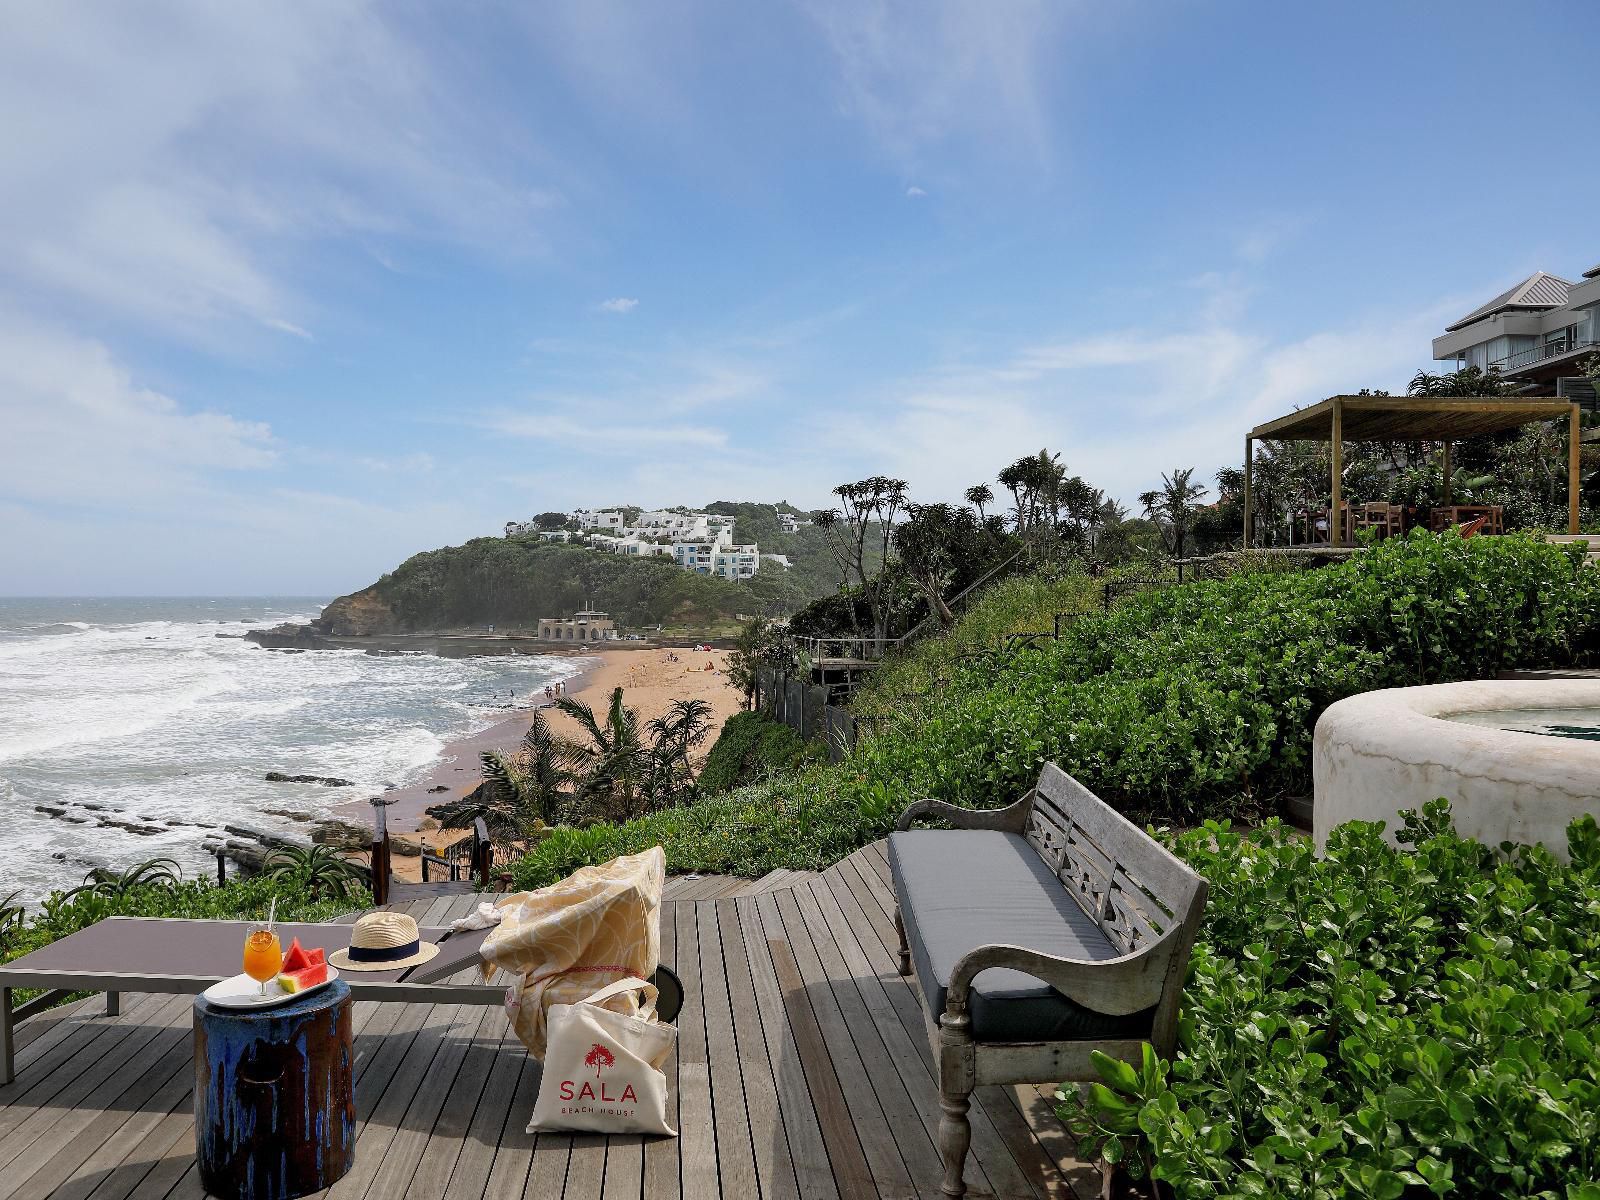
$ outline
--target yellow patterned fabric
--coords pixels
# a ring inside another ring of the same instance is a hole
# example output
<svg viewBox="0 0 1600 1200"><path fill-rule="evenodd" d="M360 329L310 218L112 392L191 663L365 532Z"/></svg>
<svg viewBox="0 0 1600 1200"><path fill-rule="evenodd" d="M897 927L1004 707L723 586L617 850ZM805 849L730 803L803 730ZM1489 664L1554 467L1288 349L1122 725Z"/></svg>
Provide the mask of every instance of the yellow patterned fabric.
<svg viewBox="0 0 1600 1200"><path fill-rule="evenodd" d="M598 866L584 867L550 887L508 896L497 903L503 919L484 942L481 952L487 976L496 966L519 978L507 991L507 1010L517 1035L534 1056L543 1060L547 1038L546 1011L551 1004L574 1004L616 980L634 977L650 980L658 964L660 947L659 911L665 873L665 853L659 845L640 854L620 857ZM654 1021L655 988L615 995L604 1002L605 1009Z"/></svg>

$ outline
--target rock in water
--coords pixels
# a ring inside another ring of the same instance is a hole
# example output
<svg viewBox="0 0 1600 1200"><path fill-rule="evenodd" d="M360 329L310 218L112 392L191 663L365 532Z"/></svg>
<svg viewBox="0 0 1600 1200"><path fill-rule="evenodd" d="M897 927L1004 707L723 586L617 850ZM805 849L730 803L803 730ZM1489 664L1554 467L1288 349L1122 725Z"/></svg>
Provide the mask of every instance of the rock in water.
<svg viewBox="0 0 1600 1200"><path fill-rule="evenodd" d="M275 771L270 771L263 778L269 782L282 782L312 784L318 784L329 787L344 787L353 786L352 781L334 777L305 774L291 775Z"/></svg>

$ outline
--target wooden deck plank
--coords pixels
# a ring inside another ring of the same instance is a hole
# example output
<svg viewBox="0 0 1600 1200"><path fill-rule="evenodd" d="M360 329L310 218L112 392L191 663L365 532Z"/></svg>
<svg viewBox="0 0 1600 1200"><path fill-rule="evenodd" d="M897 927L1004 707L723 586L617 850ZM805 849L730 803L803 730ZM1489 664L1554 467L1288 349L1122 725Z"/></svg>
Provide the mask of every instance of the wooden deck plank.
<svg viewBox="0 0 1600 1200"><path fill-rule="evenodd" d="M832 889L840 888L853 908L855 903L842 881L823 877L808 885L844 959L847 975L861 995L930 1136L931 1161L937 1161L939 1093L922 1011L858 909L854 925ZM975 1182L974 1164L995 1196L1035 1200L1036 1191L983 1105L974 1105L968 1114L973 1129L968 1175L975 1194L982 1194Z"/></svg>
<svg viewBox="0 0 1600 1200"><path fill-rule="evenodd" d="M105 1141L126 1124L142 1135L175 1105L170 1095L175 1081L179 1098L193 1085L187 1073L192 1071L192 1055L185 1044L188 1027L186 998L177 997L176 1015L183 1023L168 1023L132 1057L126 1059L118 1070L98 1080L91 1103L62 1113L60 1120L48 1123L48 1134L21 1148L0 1171L0 1197L10 1200L48 1196L64 1181Z"/></svg>
<svg viewBox="0 0 1600 1200"><path fill-rule="evenodd" d="M700 988L716 1144L717 1169L723 1194L756 1196L759 1192L751 1133L718 916L720 907L714 899L695 904L700 953Z"/></svg>
<svg viewBox="0 0 1600 1200"><path fill-rule="evenodd" d="M822 1024L808 994L806 983L778 910L776 895L756 897L756 909L767 937L768 950L794 1042L841 1200L865 1200L881 1195L857 1126L845 1101L844 1078L831 1056ZM850 1071L851 1082L861 1082L858 1075ZM898 1186L909 1189L909 1180L902 1180Z"/></svg>
<svg viewBox="0 0 1600 1200"><path fill-rule="evenodd" d="M428 1075L428 1071L449 1029L464 1013L458 1005L429 1005L416 1031L409 1037L399 1034L376 1055L365 1087L357 1087L358 1130L354 1166L326 1192L332 1200L359 1200L367 1194L383 1165L406 1112ZM372 1074L383 1070L386 1055L393 1068L374 1079ZM417 1005L411 1008L418 1011L425 1006Z"/></svg>
<svg viewBox="0 0 1600 1200"><path fill-rule="evenodd" d="M497 1056L522 1054L522 1047L511 1032L504 1013L494 1009L485 1009L474 1038L464 1047L460 1063L405 1190L416 1194L437 1197L445 1194L491 1079Z"/></svg>
<svg viewBox="0 0 1600 1200"><path fill-rule="evenodd" d="M819 973L814 981L819 993L825 989L829 993L892 1135L893 1144L918 1196L938 1195L943 1176L935 1150L939 1109L914 1099L910 1071L903 1075L885 1040L887 1002L870 1007L848 974L840 949L818 911L815 881L789 893L778 894L792 941L800 939L802 927L810 937ZM984 1174L968 1158L968 1186L988 1190ZM865 1092L859 1106L852 1095L852 1111L858 1114L867 1104ZM836 1040L829 1045L837 1060L844 1046ZM915 1134L919 1128L925 1135L920 1141ZM899 1031L898 1018L893 1019L894 1030ZM906 1047L915 1061L915 1051Z"/></svg>
<svg viewBox="0 0 1600 1200"><path fill-rule="evenodd" d="M128 996L119 1016L106 1018L101 1007L93 1010L101 1015L83 1014L51 1029L50 1033L30 1044L28 1053L18 1055L15 1081L0 1088L0 1155L10 1132L70 1086L80 1071L75 1064L99 1061L119 1042L127 1039L131 1027L138 1027L168 998L148 995Z"/></svg>
<svg viewBox="0 0 1600 1200"><path fill-rule="evenodd" d="M680 1154L681 1138L648 1139L643 1146L644 1196L647 1200L677 1200L680 1195ZM679 963L676 950L676 905L662 905L660 924L660 962L673 968L680 978L687 973L687 967ZM678 1054L676 1047L663 1066L667 1084L667 1119L670 1127L680 1130Z"/></svg>
<svg viewBox="0 0 1600 1200"><path fill-rule="evenodd" d="M840 1195L802 1065L760 915L752 896L734 900L745 946L753 1012L761 1026L762 1046L776 1093L775 1108L784 1130L784 1136L800 1194L810 1200L832 1200Z"/></svg>
<svg viewBox="0 0 1600 1200"><path fill-rule="evenodd" d="M462 1146L441 1196L443 1200L481 1200L492 1182L500 1188L499 1194L521 1196L526 1179L529 1157L521 1152L524 1147L531 1152L532 1136L525 1133L526 1112L531 1112L531 1089L523 1087L525 1079L536 1072L537 1066L509 1030L495 1055L479 1103L468 1126ZM520 1155L521 1174L518 1178L512 1160ZM504 1154L505 1161L498 1172L494 1168ZM507 1190L507 1183L515 1183L515 1191Z"/></svg>
<svg viewBox="0 0 1600 1200"><path fill-rule="evenodd" d="M732 1067L742 1084L754 1166L763 1200L800 1200L795 1171L778 1108L777 1093L760 1018L756 1010L754 985L735 898L714 901L721 942L736 1057ZM721 1084L713 1067L714 1087Z"/></svg>
<svg viewBox="0 0 1600 1200"><path fill-rule="evenodd" d="M719 1195L716 1134L712 1104L703 1001L701 959L696 905L680 902L674 906L676 926L676 948L685 995L678 1021L681 1192L685 1198Z"/></svg>
<svg viewBox="0 0 1600 1200"><path fill-rule="evenodd" d="M61 1068L62 1075L74 1071L68 1083L46 1106L17 1109L22 1120L0 1140L0 1197L7 1196L26 1179L29 1162L34 1170L43 1164L39 1146L50 1147L73 1138L106 1106L117 1100L126 1089L136 1084L186 1032L186 1025L176 1024L189 1013L185 997L172 997L147 1014L145 1022L128 1027L128 1036L108 1043L102 1053L94 1042Z"/></svg>
<svg viewBox="0 0 1600 1200"><path fill-rule="evenodd" d="M473 1045L507 1022L503 1012L490 1007L459 1007L454 1024L443 1029L431 1059L421 1073L426 1086L417 1087L383 1155L383 1161L365 1194L381 1200L412 1188L426 1148ZM425 1053L424 1046L414 1047L413 1054Z"/></svg>

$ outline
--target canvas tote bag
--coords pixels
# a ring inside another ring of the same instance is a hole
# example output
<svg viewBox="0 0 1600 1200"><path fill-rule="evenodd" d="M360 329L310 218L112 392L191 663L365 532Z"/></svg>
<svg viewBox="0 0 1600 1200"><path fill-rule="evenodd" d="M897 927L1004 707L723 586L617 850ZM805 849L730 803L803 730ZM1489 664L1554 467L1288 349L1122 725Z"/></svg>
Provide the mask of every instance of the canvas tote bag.
<svg viewBox="0 0 1600 1200"><path fill-rule="evenodd" d="M548 1040L539 1092L527 1132L559 1130L620 1134L635 1133L677 1136L666 1120L666 1079L662 1066L674 1047L677 1030L670 1025L600 1007L609 998L636 991L646 992L645 1007L653 1009L656 988L641 978L626 978L602 988L574 1004L552 1004L547 1013Z"/></svg>

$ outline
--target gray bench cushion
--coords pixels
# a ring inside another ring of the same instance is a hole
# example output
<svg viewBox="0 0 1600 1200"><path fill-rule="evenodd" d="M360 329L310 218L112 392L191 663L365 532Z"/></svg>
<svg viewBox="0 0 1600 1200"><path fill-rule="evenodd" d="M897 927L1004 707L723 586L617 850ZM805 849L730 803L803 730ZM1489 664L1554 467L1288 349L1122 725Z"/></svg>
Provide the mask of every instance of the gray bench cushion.
<svg viewBox="0 0 1600 1200"><path fill-rule="evenodd" d="M985 944L1008 944L1072 958L1101 960L1119 957L1119 951L1065 890L1033 848L1021 835L985 830L909 830L890 834L889 859L907 938L930 1014L936 1019L945 1009L946 989L957 961L966 953ZM1081 1007L1039 979L1008 968L990 968L975 977L969 1008L974 1039L981 1042L1066 1040L1149 1036L1154 1009L1125 1016L1106 1016Z"/></svg>

